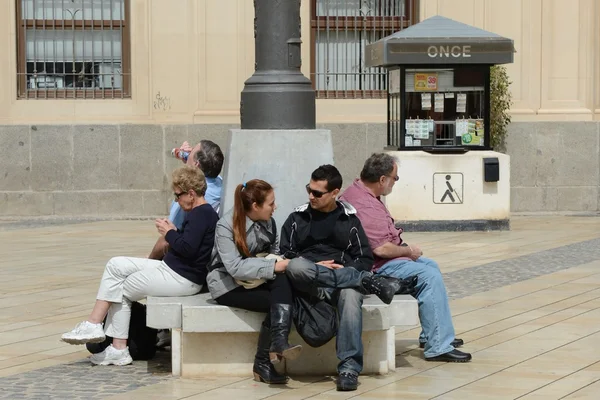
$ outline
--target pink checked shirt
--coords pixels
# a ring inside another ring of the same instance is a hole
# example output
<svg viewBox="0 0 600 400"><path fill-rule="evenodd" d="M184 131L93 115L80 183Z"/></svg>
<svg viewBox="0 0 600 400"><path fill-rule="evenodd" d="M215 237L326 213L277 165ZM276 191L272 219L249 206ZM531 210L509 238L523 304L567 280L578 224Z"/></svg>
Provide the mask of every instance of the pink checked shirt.
<svg viewBox="0 0 600 400"><path fill-rule="evenodd" d="M351 186L346 189L342 196L340 196L340 200L350 203L357 211L357 215L368 238L372 251L388 242L398 245L402 244L401 234L404 230L395 228L394 220L384 204L357 178ZM382 259L374 254L375 260L372 270L375 271L391 259ZM403 259L410 260L407 257L400 257L396 259Z"/></svg>

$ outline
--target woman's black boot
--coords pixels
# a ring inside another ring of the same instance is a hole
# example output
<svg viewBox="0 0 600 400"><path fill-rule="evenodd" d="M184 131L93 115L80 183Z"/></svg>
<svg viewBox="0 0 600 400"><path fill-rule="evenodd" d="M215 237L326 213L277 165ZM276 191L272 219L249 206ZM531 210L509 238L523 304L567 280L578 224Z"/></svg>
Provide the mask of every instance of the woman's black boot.
<svg viewBox="0 0 600 400"><path fill-rule="evenodd" d="M302 345L290 345L288 342L288 338L292 322L292 305L288 304L272 304L270 313L271 327L270 329L271 333L270 357L271 363L278 363L283 358L290 360L294 360L299 356L302 349Z"/></svg>
<svg viewBox="0 0 600 400"><path fill-rule="evenodd" d="M269 358L270 345L271 341L270 328L263 323L261 327L253 368L254 380L258 382L263 382L269 384L286 384L288 381L288 377L284 375L279 374L275 369Z"/></svg>

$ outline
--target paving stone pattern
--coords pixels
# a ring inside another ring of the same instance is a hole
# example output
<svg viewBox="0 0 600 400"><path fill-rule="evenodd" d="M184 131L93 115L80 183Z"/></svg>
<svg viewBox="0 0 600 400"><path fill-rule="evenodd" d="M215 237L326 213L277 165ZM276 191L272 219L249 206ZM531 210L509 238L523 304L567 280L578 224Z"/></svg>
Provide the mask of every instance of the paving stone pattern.
<svg viewBox="0 0 600 400"><path fill-rule="evenodd" d="M136 361L133 365L122 367L93 367L88 360L50 367L2 378L0 378L0 399L58 399L65 400L102 399L111 395L128 392L137 388L158 383L170 379L170 358L168 352L160 352L155 359L149 362ZM445 280L450 298L455 299L475 294L590 262L600 259L600 239L594 239L528 255L482 265L444 274Z"/></svg>
<svg viewBox="0 0 600 400"><path fill-rule="evenodd" d="M468 268L444 274L444 280L448 290L448 294L451 299L456 299L505 286L587 263L600 259L600 239L593 239L527 255Z"/></svg>
<svg viewBox="0 0 600 400"><path fill-rule="evenodd" d="M136 361L131 365L120 367L109 366L111 367L94 366L86 359L72 363L54 366L6 377L0 378L0 399L57 400L74 400L103 399L110 396L134 390L140 387L159 383L172 378L170 372L170 353L162 351L158 353L152 361Z"/></svg>

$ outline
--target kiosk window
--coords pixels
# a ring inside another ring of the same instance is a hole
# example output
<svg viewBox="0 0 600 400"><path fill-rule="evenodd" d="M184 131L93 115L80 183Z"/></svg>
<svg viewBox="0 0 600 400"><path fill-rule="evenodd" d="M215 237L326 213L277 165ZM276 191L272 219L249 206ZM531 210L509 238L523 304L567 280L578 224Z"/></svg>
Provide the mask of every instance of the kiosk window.
<svg viewBox="0 0 600 400"><path fill-rule="evenodd" d="M484 67L458 67L454 68L420 69L405 69L405 124L404 147L433 146L484 146L485 86L486 73Z"/></svg>

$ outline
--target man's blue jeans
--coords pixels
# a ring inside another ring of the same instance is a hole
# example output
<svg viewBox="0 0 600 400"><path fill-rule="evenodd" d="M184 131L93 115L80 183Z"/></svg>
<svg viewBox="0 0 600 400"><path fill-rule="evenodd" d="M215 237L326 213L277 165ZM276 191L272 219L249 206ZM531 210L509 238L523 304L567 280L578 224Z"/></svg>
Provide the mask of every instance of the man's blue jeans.
<svg viewBox="0 0 600 400"><path fill-rule="evenodd" d="M364 295L356 289L361 288L362 278L370 272L362 272L350 267L332 270L302 258L294 258L288 265L286 273L293 287L299 291L312 294L328 301L338 309L339 319L338 333L336 339L336 350L337 356L340 361L338 365L338 373L347 372L359 374L363 369L362 320L362 306Z"/></svg>
<svg viewBox="0 0 600 400"><path fill-rule="evenodd" d="M419 341L425 343L424 354L427 359L455 350L451 343L456 338L450 311L447 294L442 275L436 262L422 256L417 261L407 260L390 260L377 270L376 274L404 279L416 275L418 276L417 293L416 297L418 301L419 311L419 316L422 328Z"/></svg>

